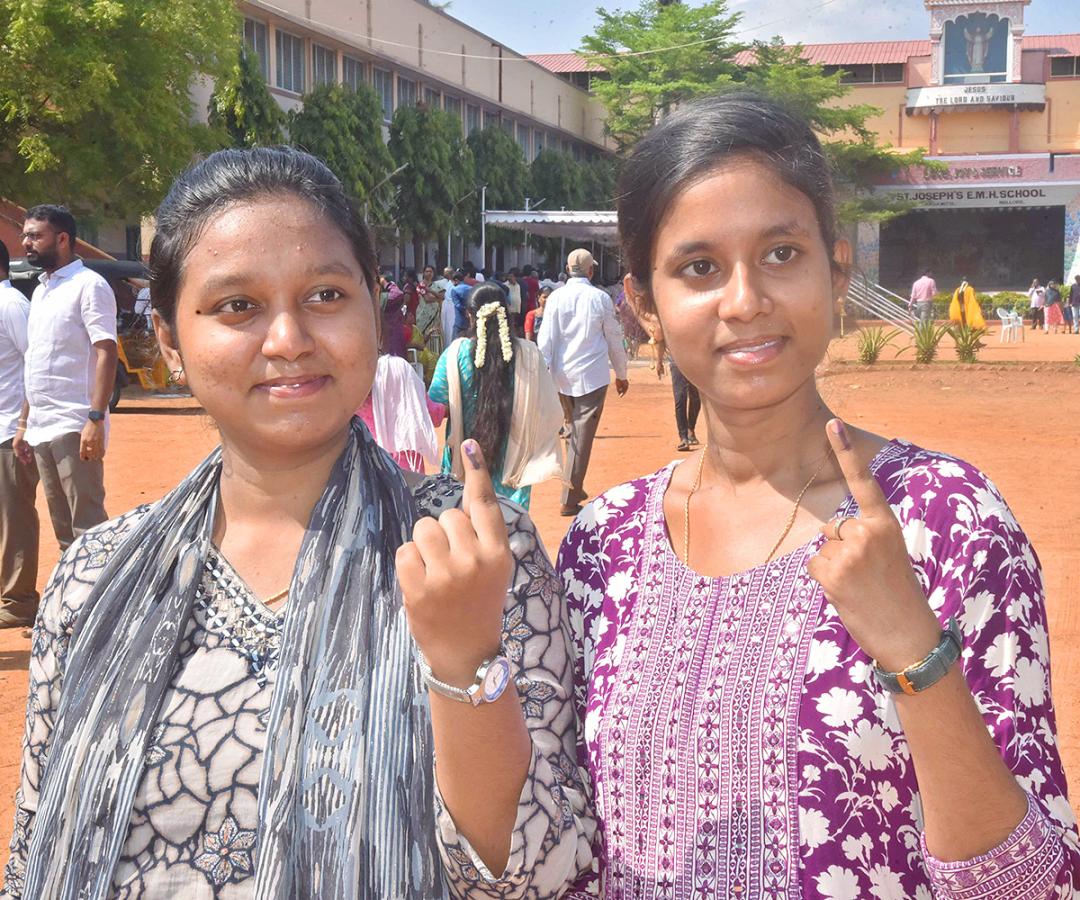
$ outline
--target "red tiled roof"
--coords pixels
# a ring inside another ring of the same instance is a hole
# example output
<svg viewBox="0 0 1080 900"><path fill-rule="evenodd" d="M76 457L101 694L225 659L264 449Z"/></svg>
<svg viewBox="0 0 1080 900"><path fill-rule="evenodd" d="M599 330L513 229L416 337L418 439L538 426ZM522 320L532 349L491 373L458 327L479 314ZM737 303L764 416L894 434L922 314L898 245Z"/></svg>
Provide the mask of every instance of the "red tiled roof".
<svg viewBox="0 0 1080 900"><path fill-rule="evenodd" d="M928 56L931 51L930 40L912 40L908 41L890 41L814 44L804 44L804 57L807 61L821 65L853 65L906 63L909 57ZM1023 50L1049 50L1052 56L1080 56L1080 33L1056 35L1032 35L1023 37ZM753 50L748 50L738 55L735 61L741 65L753 63Z"/></svg>
<svg viewBox="0 0 1080 900"><path fill-rule="evenodd" d="M529 55L528 58L554 73L599 72L605 71L602 66L587 61L575 53L555 53L551 54L543 54Z"/></svg>

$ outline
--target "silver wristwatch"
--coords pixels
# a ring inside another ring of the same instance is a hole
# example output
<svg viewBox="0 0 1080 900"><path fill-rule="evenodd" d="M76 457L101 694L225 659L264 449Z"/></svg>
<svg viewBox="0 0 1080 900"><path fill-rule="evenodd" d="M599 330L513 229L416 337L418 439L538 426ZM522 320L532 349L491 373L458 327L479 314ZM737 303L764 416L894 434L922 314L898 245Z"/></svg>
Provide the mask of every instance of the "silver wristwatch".
<svg viewBox="0 0 1080 900"><path fill-rule="evenodd" d="M881 669L875 661L873 671L878 684L889 692L912 695L925 690L945 676L961 655L963 646L961 630L956 618L950 618L942 632L939 643L923 660L899 672L887 672Z"/></svg>
<svg viewBox="0 0 1080 900"><path fill-rule="evenodd" d="M475 707L498 700L509 686L511 679L511 664L505 655L500 654L481 663L477 670L474 683L469 688L459 688L441 681L435 677L423 654L417 651L417 659L422 678L428 689L457 702L468 703Z"/></svg>

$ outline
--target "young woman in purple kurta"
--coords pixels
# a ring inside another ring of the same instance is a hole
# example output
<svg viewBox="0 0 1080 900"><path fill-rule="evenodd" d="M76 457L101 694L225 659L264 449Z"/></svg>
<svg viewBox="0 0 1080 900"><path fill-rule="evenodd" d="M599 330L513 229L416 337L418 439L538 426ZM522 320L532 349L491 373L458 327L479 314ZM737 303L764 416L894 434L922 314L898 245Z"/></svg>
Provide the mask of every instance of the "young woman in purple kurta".
<svg viewBox="0 0 1080 900"><path fill-rule="evenodd" d="M581 513L562 546L558 563L578 644L577 704L585 728L581 755L593 779L600 834L596 847L599 873L579 886L613 900L665 898L1012 899L1080 897L1080 849L1056 740L1043 590L1037 556L995 486L974 466L943 454L846 427L830 415L813 377L831 336L834 308L846 289L851 248L836 237L828 167L807 125L758 97L727 97L696 104L670 117L639 145L624 168L619 194L621 236L630 268L626 288L642 319L661 329L674 360L702 395L710 432L704 454L609 490ZM958 621L964 649L949 673L917 695L891 694L877 684L872 668L897 672L927 656L952 616Z"/></svg>

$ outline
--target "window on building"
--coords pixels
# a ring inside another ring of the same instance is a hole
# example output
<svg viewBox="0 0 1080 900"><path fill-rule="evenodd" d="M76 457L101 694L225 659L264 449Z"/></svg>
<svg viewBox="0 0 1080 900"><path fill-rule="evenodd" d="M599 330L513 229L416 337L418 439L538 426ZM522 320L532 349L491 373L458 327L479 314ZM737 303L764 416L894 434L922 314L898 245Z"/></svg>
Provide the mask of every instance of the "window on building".
<svg viewBox="0 0 1080 900"><path fill-rule="evenodd" d="M342 61L343 63L343 83L348 86L356 90L366 81L365 74L365 67L363 61L354 58L349 56L344 56Z"/></svg>
<svg viewBox="0 0 1080 900"><path fill-rule="evenodd" d="M337 55L335 51L317 44L312 44L312 67L313 85L337 83Z"/></svg>
<svg viewBox="0 0 1080 900"><path fill-rule="evenodd" d="M905 82L904 64L900 63L894 64L883 64L875 66L875 83L901 83Z"/></svg>
<svg viewBox="0 0 1080 900"><path fill-rule="evenodd" d="M424 88L424 102L427 107L434 109L439 109L442 107L441 100L441 96L439 91L429 87Z"/></svg>
<svg viewBox="0 0 1080 900"><path fill-rule="evenodd" d="M531 159L535 159L546 147L546 136L544 132L540 130L535 130L534 135L533 144L532 148L533 152Z"/></svg>
<svg viewBox="0 0 1080 900"><path fill-rule="evenodd" d="M497 127L499 124L499 117L497 113L485 110L483 114L483 127L486 129L492 127Z"/></svg>
<svg viewBox="0 0 1080 900"><path fill-rule="evenodd" d="M265 23L250 19L245 19L243 29L244 40L248 49L257 55L264 80L269 80L268 29Z"/></svg>
<svg viewBox="0 0 1080 900"><path fill-rule="evenodd" d="M383 111L385 121L390 121L393 114L393 73L376 67L373 71L373 86L380 100Z"/></svg>
<svg viewBox="0 0 1080 900"><path fill-rule="evenodd" d="M500 127L512 137L515 137L515 124L513 120L505 117L500 117Z"/></svg>
<svg viewBox="0 0 1080 900"><path fill-rule="evenodd" d="M571 154L573 159L578 162L582 162L582 146L574 141L570 149Z"/></svg>
<svg viewBox="0 0 1080 900"><path fill-rule="evenodd" d="M476 131L481 130L482 126L482 122L481 111L479 107L470 104L467 105L466 120L466 128L468 135Z"/></svg>
<svg viewBox="0 0 1080 900"><path fill-rule="evenodd" d="M462 112L462 102L460 98L444 95L443 99L444 103L444 107L447 112L452 114L460 120Z"/></svg>
<svg viewBox="0 0 1080 900"><path fill-rule="evenodd" d="M841 76L841 82L847 84L870 84L903 83L905 79L904 63L894 64L867 64L842 66L832 65L823 67L825 73L831 75L839 72Z"/></svg>
<svg viewBox="0 0 1080 900"><path fill-rule="evenodd" d="M1076 77L1080 76L1080 57L1053 57L1051 60L1051 68L1050 73L1052 77Z"/></svg>
<svg viewBox="0 0 1080 900"><path fill-rule="evenodd" d="M398 86L397 103L397 107L406 106L415 106L417 103L417 85L415 81L399 76L397 82Z"/></svg>
<svg viewBox="0 0 1080 900"><path fill-rule="evenodd" d="M304 58L303 39L278 29L276 33L276 83L279 88L297 93L304 93Z"/></svg>
<svg viewBox="0 0 1080 900"><path fill-rule="evenodd" d="M516 140L526 159L529 159L529 139L530 129L526 126L519 123L516 129Z"/></svg>

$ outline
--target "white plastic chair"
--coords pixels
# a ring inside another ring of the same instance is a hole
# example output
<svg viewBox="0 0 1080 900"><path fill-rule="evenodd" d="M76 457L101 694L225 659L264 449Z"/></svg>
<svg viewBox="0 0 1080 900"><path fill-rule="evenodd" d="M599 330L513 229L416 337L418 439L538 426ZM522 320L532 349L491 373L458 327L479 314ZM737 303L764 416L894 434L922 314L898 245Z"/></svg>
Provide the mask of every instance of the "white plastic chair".
<svg viewBox="0 0 1080 900"><path fill-rule="evenodd" d="M1012 342L1016 340L1018 336L1013 314L1012 312L1000 307L995 310L1001 323L999 338L999 342Z"/></svg>
<svg viewBox="0 0 1080 900"><path fill-rule="evenodd" d="M1026 330L1024 317L1014 309L1010 311L1015 329L1016 329L1015 334L1019 336L1020 342L1025 342L1026 338Z"/></svg>

